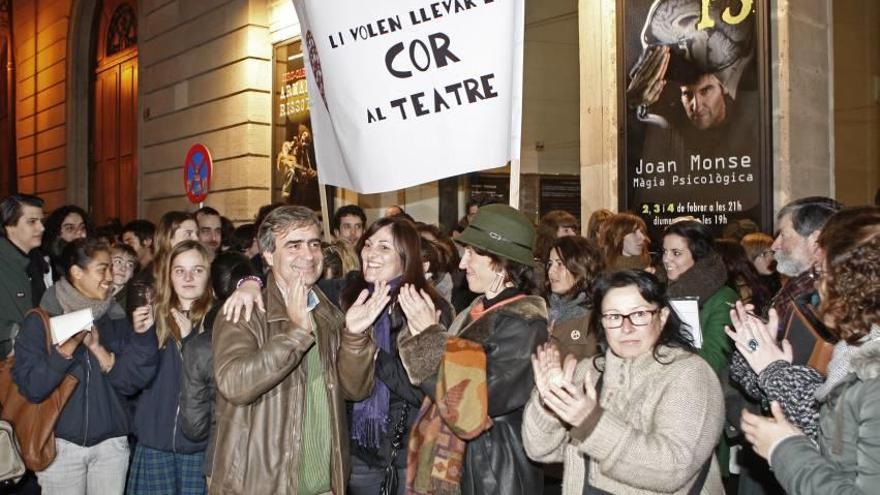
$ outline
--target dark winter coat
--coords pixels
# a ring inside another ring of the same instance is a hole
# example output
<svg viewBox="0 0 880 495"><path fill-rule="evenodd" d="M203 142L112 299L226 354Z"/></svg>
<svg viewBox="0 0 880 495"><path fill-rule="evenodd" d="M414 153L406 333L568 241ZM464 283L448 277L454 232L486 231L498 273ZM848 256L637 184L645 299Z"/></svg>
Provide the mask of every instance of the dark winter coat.
<svg viewBox="0 0 880 495"><path fill-rule="evenodd" d="M182 349L199 334L195 329L180 343L169 337L163 347L159 349L158 365L152 379L140 395L135 412L135 433L140 444L152 449L170 452L188 454L200 452L206 449L207 440L193 441L184 436L181 425L180 405L181 381L183 370Z"/></svg>
<svg viewBox="0 0 880 495"><path fill-rule="evenodd" d="M669 283L668 294L670 298L687 297L698 297L699 317L703 341L699 353L719 375L727 368L733 346L724 329L726 325L731 325L730 312L730 305L738 299L736 292L726 285L727 275L726 269L719 255L713 254L699 260L676 280Z"/></svg>
<svg viewBox="0 0 880 495"><path fill-rule="evenodd" d="M481 494L529 495L543 492L543 475L540 466L531 462L524 451L521 430L524 408L535 384L530 358L537 346L547 341L547 309L545 301L537 296L526 296L518 300L490 309L477 320L471 321L470 309L484 299L479 298L456 318L448 331L441 325L431 326L418 335L413 336L406 332L400 334L399 346L402 361L412 382L420 385L423 392L433 398L435 394L437 374L448 336L455 335L481 344L486 353L487 365L488 413L494 426L467 443L461 483L461 494Z"/></svg>
<svg viewBox="0 0 880 495"><path fill-rule="evenodd" d="M156 333L152 329L142 334L135 333L119 308L105 314L95 322L101 344L115 355L115 364L107 374L103 373L97 360L83 344L77 347L71 359L67 359L54 350L47 352L45 330L41 317L35 314L26 317L15 345L15 362L12 372L13 378L22 394L30 401L36 403L45 400L58 386L67 373L78 379L78 385L62 410L54 431L58 437L81 446L92 446L110 438L127 435L130 431L130 416L125 398L136 393L149 382L155 371L158 362Z"/></svg>
<svg viewBox="0 0 880 495"><path fill-rule="evenodd" d="M805 495L834 494L880 494L880 342L874 341L864 344L851 359L852 372L830 392L821 405L818 448L806 436L800 435L783 440L772 450L770 461L777 479L787 493Z"/></svg>
<svg viewBox="0 0 880 495"><path fill-rule="evenodd" d="M213 375L212 340L212 331L207 325L205 331L193 337L182 350L183 370L180 395L180 426L185 437L194 442L207 442L205 461L203 465L203 471L206 476L211 476L211 462L213 450L213 437L216 421L215 413L216 385Z"/></svg>
<svg viewBox="0 0 880 495"><path fill-rule="evenodd" d="M0 359L4 358L12 350L13 340L20 329L22 321L27 311L34 307L31 284L26 270L29 263L29 258L17 248L5 237L0 237Z"/></svg>
<svg viewBox="0 0 880 495"><path fill-rule="evenodd" d="M361 390L365 379L369 382L368 388L371 392L377 379L381 380L388 388L390 393L389 416L389 426L378 451L359 446L353 439L350 446L352 454L372 467L383 469L389 464L393 436L395 427L402 418L406 406L408 405L405 434L402 439L402 445L407 445L411 428L417 417L425 394L420 388L411 384L399 355L397 341L398 335L402 332L408 332L405 317L397 304L390 308L392 348L390 353L380 349L375 343L372 328L360 335L344 332L340 340L339 363L340 369L358 370L354 372L340 373L340 383L344 390ZM442 300L441 321L445 324L451 323L453 316L451 305ZM406 454L402 451L396 456L395 465L399 468L406 468ZM349 424L351 424L351 402L348 411ZM357 378L356 383L350 383L350 378Z"/></svg>
<svg viewBox="0 0 880 495"><path fill-rule="evenodd" d="M570 354L579 361L585 358L592 357L600 352L596 333L590 331L591 305L587 297L582 293L574 298L566 297L553 294L549 297L550 313L549 317L550 323L549 340L555 344L559 350L561 359Z"/></svg>

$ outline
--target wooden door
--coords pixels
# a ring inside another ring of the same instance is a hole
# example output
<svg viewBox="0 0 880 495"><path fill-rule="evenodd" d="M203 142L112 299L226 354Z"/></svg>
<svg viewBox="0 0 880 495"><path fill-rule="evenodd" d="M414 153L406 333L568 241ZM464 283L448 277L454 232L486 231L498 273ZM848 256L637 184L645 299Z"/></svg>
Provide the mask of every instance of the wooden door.
<svg viewBox="0 0 880 495"><path fill-rule="evenodd" d="M112 218L117 218L124 223L137 217L137 100L138 66L136 38L136 7L133 1L108 1L102 5L94 85L94 97L90 175L90 211L96 224L100 225Z"/></svg>

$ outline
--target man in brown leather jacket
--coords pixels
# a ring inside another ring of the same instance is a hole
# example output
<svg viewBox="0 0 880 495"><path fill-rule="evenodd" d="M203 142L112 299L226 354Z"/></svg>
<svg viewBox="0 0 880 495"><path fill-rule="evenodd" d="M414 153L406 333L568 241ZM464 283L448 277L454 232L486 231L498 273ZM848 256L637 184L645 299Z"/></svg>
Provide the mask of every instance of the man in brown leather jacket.
<svg viewBox="0 0 880 495"><path fill-rule="evenodd" d="M341 390L336 365L339 336L344 326L344 316L315 285L323 270L320 221L310 209L298 206L285 206L275 210L266 217L257 235L262 255L271 269L263 295L266 305L266 312L255 311L249 321L242 319L236 323L218 319L213 336L214 371L219 394L217 400L218 420L210 492L220 494L300 494L345 493L348 474L348 438L344 401L362 398L369 391Z"/></svg>

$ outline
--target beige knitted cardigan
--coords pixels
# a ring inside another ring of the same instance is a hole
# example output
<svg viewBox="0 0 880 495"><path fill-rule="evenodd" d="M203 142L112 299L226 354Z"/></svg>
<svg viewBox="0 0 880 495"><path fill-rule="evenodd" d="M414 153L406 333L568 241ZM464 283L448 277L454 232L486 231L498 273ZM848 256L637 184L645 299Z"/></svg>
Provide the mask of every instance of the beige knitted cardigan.
<svg viewBox="0 0 880 495"><path fill-rule="evenodd" d="M618 495L633 494L687 494L707 459L711 457L721 434L724 418L723 396L719 382L711 367L700 357L680 349L662 347L660 356L665 365L656 361L651 353L629 360L622 360L608 351L607 356L582 360L576 370L575 381L581 385L588 369L593 369L593 381L599 379L593 361L598 358L605 369L600 401L603 411L592 431L571 431L541 404L535 391L526 407L523 428L524 447L530 458L541 463L564 462L563 495L582 495L585 473L585 455L591 458L589 473L592 486ZM701 494L724 494L718 464L713 457L709 473Z"/></svg>

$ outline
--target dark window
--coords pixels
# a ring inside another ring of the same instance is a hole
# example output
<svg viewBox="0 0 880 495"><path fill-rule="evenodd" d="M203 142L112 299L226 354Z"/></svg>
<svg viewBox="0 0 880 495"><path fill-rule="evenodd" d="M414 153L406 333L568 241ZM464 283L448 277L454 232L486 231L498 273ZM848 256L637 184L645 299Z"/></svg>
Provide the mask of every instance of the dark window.
<svg viewBox="0 0 880 495"><path fill-rule="evenodd" d="M106 55L109 56L135 46L137 43L137 25L136 16L133 7L129 4L121 4L114 12L111 19L107 33L106 48Z"/></svg>

